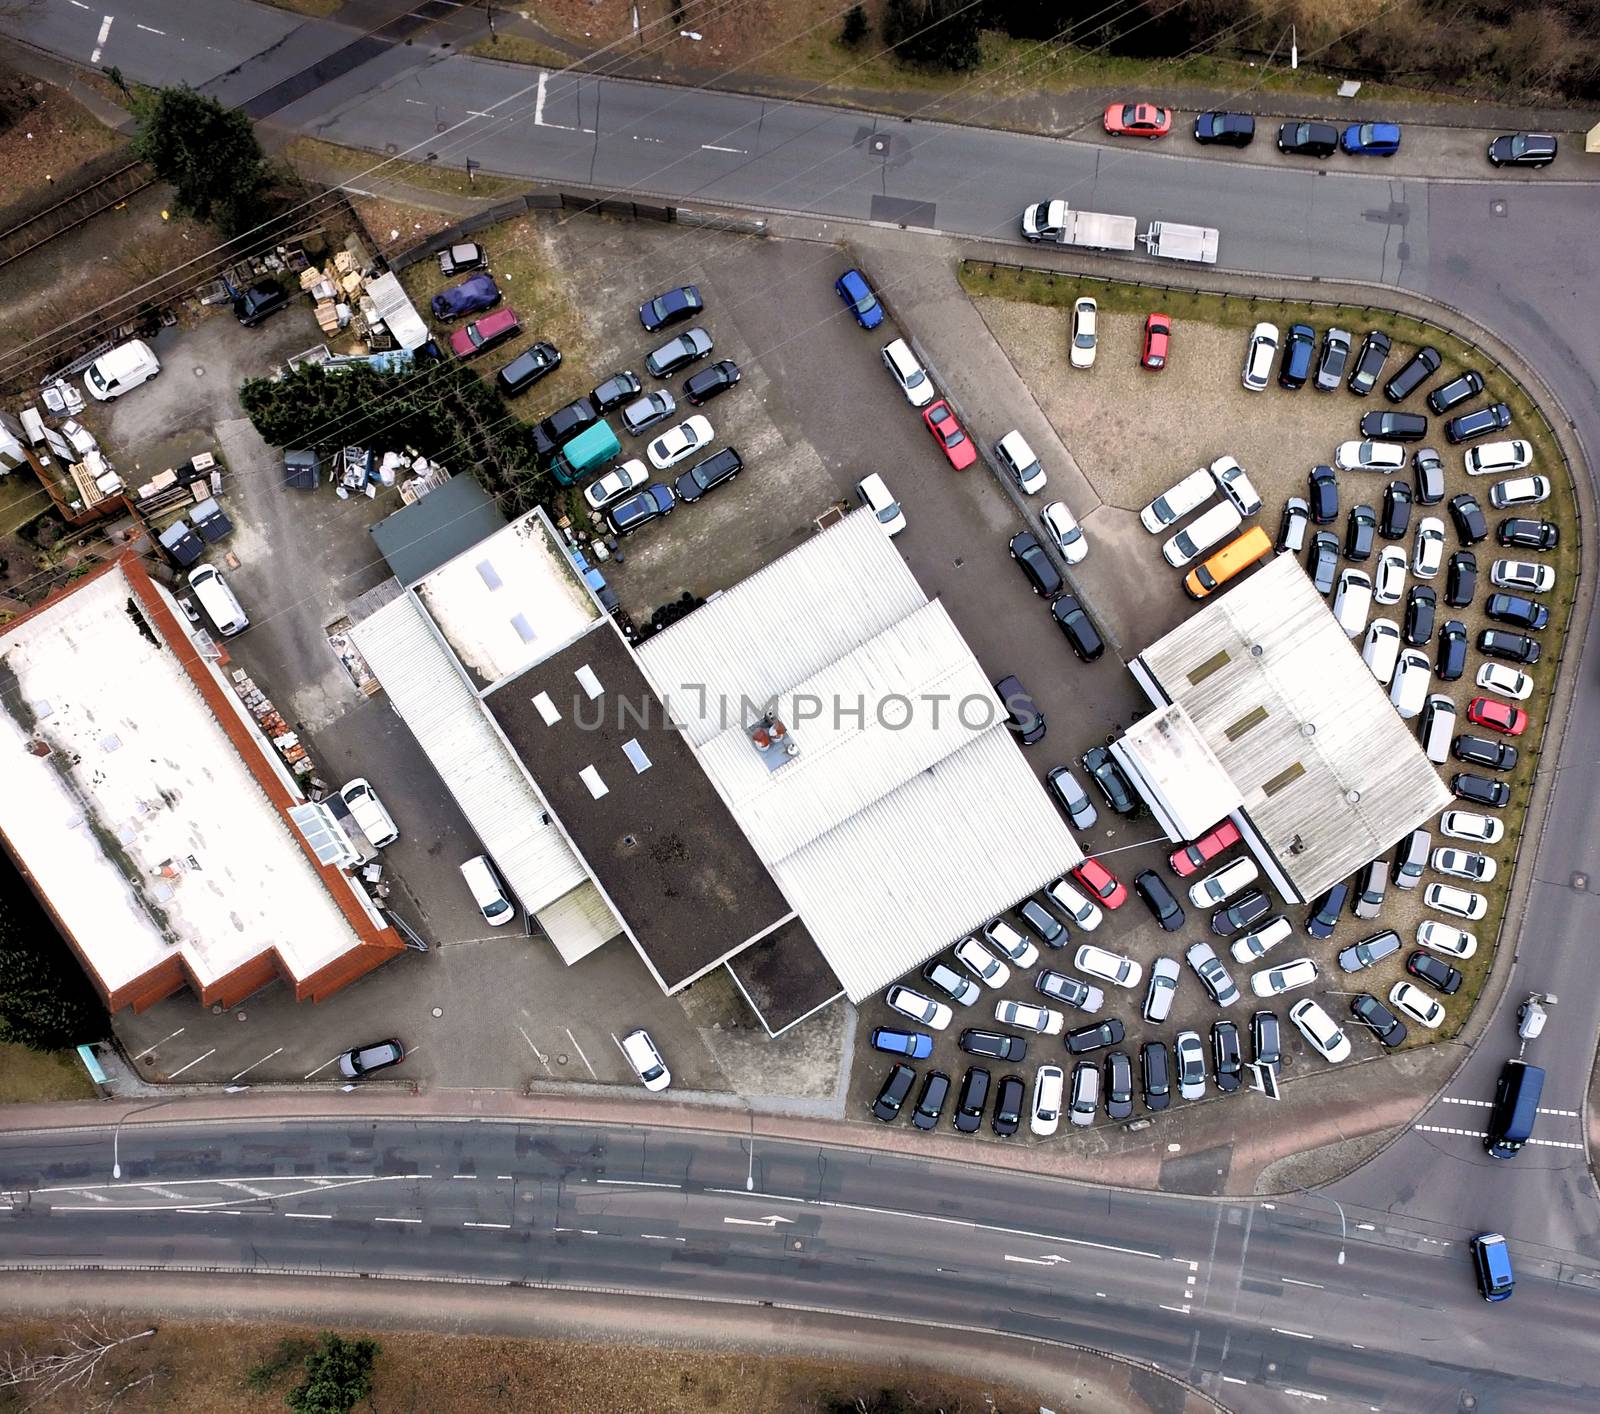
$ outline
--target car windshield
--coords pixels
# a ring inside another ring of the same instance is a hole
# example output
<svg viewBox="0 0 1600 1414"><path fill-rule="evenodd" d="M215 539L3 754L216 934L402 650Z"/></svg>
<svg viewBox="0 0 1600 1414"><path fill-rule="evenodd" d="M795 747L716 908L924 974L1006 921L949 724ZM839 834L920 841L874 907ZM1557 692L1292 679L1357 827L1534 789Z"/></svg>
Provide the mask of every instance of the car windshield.
<svg viewBox="0 0 1600 1414"><path fill-rule="evenodd" d="M1124 125L1132 125L1138 117L1138 106L1134 104L1126 104L1122 110L1122 121Z"/></svg>
<svg viewBox="0 0 1600 1414"><path fill-rule="evenodd" d="M1364 145L1371 143L1374 139L1376 131L1375 125L1371 124L1362 124L1358 131L1358 140Z"/></svg>
<svg viewBox="0 0 1600 1414"><path fill-rule="evenodd" d="M1082 349L1092 348L1095 343L1095 336L1092 328L1082 328L1075 336L1074 341L1075 346Z"/></svg>
<svg viewBox="0 0 1600 1414"><path fill-rule="evenodd" d="M888 523L898 518L901 513L900 508L896 502L890 501L877 511L877 519L881 522Z"/></svg>

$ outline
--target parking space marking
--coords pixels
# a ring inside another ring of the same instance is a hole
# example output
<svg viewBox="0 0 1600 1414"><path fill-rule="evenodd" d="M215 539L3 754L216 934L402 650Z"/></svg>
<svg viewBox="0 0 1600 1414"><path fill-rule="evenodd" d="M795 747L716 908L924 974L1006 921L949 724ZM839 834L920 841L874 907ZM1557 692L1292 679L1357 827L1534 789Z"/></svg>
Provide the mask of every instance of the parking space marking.
<svg viewBox="0 0 1600 1414"><path fill-rule="evenodd" d="M214 1047L168 1075L168 1080L173 1079L185 1072L214 1054L217 1048Z"/></svg>
<svg viewBox="0 0 1600 1414"><path fill-rule="evenodd" d="M518 1027L519 1032L548 1074L553 1074L546 1057L533 1042L524 1028Z"/></svg>
<svg viewBox="0 0 1600 1414"><path fill-rule="evenodd" d="M264 1057L248 1066L230 1078L231 1081L236 1081L251 1070L271 1059L282 1051L284 1047L280 1046Z"/></svg>
<svg viewBox="0 0 1600 1414"><path fill-rule="evenodd" d="M160 1046L182 1034L186 1031L187 1027L181 1027L174 1032L158 1041L135 1055L133 1059L137 1061L146 1057Z"/></svg>
<svg viewBox="0 0 1600 1414"><path fill-rule="evenodd" d="M576 1039L570 1028L563 1028L590 1074L591 1078L598 1079L597 1074L588 1059L581 1046Z"/></svg>
<svg viewBox="0 0 1600 1414"><path fill-rule="evenodd" d="M748 155L748 150L712 144L701 144L701 150L705 150L740 155Z"/></svg>
<svg viewBox="0 0 1600 1414"><path fill-rule="evenodd" d="M416 1225L422 1222L421 1218L405 1217L379 1216L372 1220L381 1223Z"/></svg>
<svg viewBox="0 0 1600 1414"><path fill-rule="evenodd" d="M313 1220L332 1220L334 1215L328 1214L311 1213L301 1212L284 1212L284 1217Z"/></svg>
<svg viewBox="0 0 1600 1414"><path fill-rule="evenodd" d="M510 1228L510 1223L480 1221L469 1221L462 1222L462 1227L473 1228L506 1230Z"/></svg>
<svg viewBox="0 0 1600 1414"><path fill-rule="evenodd" d="M340 1058L337 1054L312 1071L306 1074L303 1079L308 1080L316 1075L329 1066L333 1064Z"/></svg>
<svg viewBox="0 0 1600 1414"><path fill-rule="evenodd" d="M1271 1330L1275 1333L1296 1338L1307 1340L1315 1340L1313 1335L1286 1328L1280 1328L1272 1327Z"/></svg>

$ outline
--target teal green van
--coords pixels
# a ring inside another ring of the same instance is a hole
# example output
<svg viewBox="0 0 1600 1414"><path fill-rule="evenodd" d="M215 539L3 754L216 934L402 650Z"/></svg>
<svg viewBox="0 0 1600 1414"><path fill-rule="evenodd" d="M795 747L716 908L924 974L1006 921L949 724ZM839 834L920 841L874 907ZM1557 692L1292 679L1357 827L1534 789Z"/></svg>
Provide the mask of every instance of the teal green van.
<svg viewBox="0 0 1600 1414"><path fill-rule="evenodd" d="M551 472L561 485L573 485L587 475L599 470L620 455L620 443L606 420L601 419L566 443L551 461Z"/></svg>

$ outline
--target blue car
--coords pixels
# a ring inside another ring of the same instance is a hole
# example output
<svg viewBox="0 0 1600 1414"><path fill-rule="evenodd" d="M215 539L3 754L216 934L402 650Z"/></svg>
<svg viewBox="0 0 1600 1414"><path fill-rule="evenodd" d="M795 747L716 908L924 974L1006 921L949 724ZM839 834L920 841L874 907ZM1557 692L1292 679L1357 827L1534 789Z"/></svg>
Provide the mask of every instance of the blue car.
<svg viewBox="0 0 1600 1414"><path fill-rule="evenodd" d="M1345 153L1353 155L1368 155L1391 156L1399 151L1401 136L1400 126L1390 123L1351 124L1346 128L1341 139L1341 147Z"/></svg>
<svg viewBox="0 0 1600 1414"><path fill-rule="evenodd" d="M669 326L703 310L704 303L697 286L687 285L663 293L640 307L639 316L644 329L653 332Z"/></svg>
<svg viewBox="0 0 1600 1414"><path fill-rule="evenodd" d="M852 268L844 273L835 283L835 287L840 296L850 308L857 322L863 329L870 330L880 326L884 316L883 308L871 291L860 271Z"/></svg>
<svg viewBox="0 0 1600 1414"><path fill-rule="evenodd" d="M901 1055L914 1059L923 1059L932 1054L933 1044L931 1036L922 1032L909 1032L878 1026L871 1034L871 1045L876 1050L892 1054Z"/></svg>
<svg viewBox="0 0 1600 1414"><path fill-rule="evenodd" d="M500 302L501 294L491 276L486 273L478 273L433 297L431 301L432 313L439 318L453 318L486 310Z"/></svg>
<svg viewBox="0 0 1600 1414"><path fill-rule="evenodd" d="M673 511L676 497L671 487L658 483L649 483L637 494L617 503L607 511L607 518L614 534L621 536L629 534Z"/></svg>

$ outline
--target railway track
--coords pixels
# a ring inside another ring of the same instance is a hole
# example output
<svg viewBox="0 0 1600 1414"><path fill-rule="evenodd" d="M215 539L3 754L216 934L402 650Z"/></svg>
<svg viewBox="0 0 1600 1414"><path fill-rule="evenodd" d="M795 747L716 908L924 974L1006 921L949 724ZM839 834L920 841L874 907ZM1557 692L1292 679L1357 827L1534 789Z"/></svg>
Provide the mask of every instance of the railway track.
<svg viewBox="0 0 1600 1414"><path fill-rule="evenodd" d="M0 268L122 202L152 184L155 178L141 162L131 160L76 192L0 233Z"/></svg>

